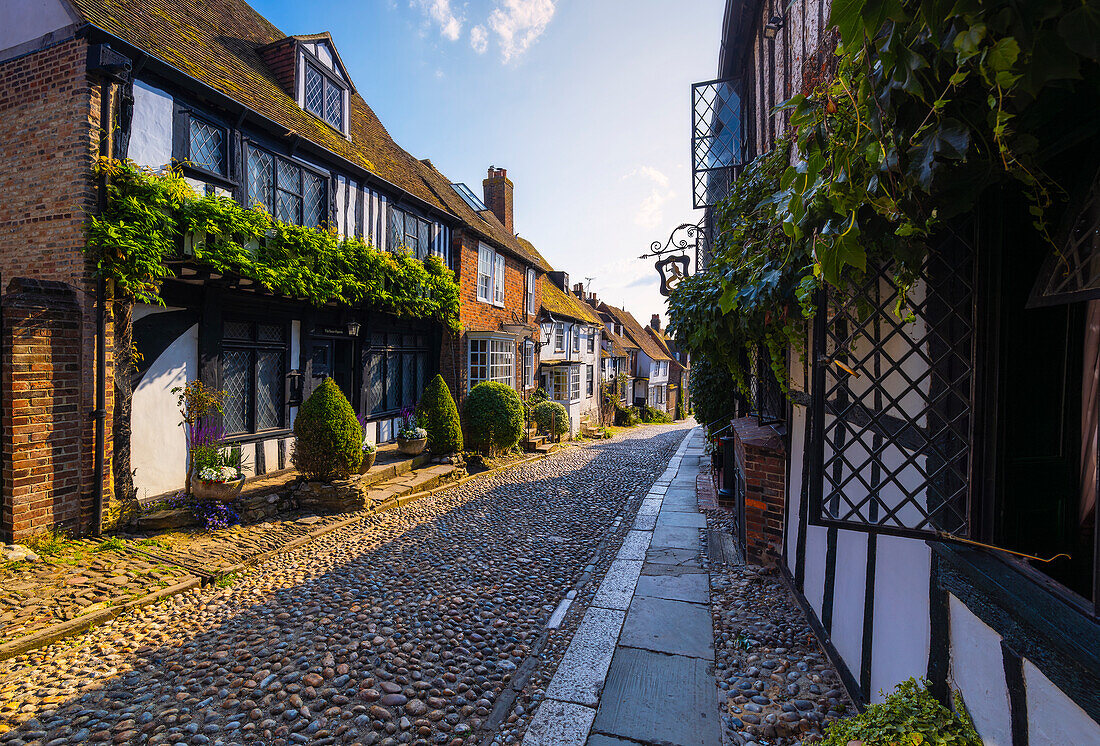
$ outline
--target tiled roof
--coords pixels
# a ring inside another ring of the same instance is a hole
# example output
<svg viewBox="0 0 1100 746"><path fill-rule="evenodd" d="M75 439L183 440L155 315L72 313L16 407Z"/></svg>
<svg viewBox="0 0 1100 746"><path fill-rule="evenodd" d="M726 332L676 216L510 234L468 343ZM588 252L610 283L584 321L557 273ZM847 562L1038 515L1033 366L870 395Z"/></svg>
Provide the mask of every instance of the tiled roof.
<svg viewBox="0 0 1100 746"><path fill-rule="evenodd" d="M658 344L645 332L637 321L629 312L617 307L611 306L605 303L600 303L599 310L607 313L623 326L624 335L653 360L671 360L670 356L666 354Z"/></svg>
<svg viewBox="0 0 1100 746"><path fill-rule="evenodd" d="M601 321L592 308L570 293L564 292L544 275L541 279L542 297L542 307L555 316L559 316L596 325L602 325Z"/></svg>
<svg viewBox="0 0 1100 746"><path fill-rule="evenodd" d="M665 352L669 357L673 367L686 370L686 366L679 362L675 357L676 348L675 344L671 338L663 331L657 331L650 326L646 326L644 330Z"/></svg>
<svg viewBox="0 0 1100 746"><path fill-rule="evenodd" d="M610 341L611 352L611 356L616 357L627 357L627 342L620 336L604 328L603 335Z"/></svg>
<svg viewBox="0 0 1100 746"><path fill-rule="evenodd" d="M350 95L350 140L297 105L260 53L261 48L289 38L242 0L71 0L72 5L89 23L126 42L286 128L289 134L296 134L354 164L439 209L450 212L455 211L429 187L420 162L396 144L371 108L354 89ZM302 38L320 38L320 34Z"/></svg>
<svg viewBox="0 0 1100 746"><path fill-rule="evenodd" d="M524 238L517 236L516 238L519 243L536 262L538 268L545 272L553 271L553 267L547 261L537 250L531 242Z"/></svg>

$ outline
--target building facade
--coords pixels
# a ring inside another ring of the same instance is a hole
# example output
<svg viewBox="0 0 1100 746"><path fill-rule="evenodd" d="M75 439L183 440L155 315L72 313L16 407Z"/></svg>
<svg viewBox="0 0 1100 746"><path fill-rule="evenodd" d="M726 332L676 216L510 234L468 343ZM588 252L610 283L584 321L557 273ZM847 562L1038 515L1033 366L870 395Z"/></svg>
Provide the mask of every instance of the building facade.
<svg viewBox="0 0 1100 746"><path fill-rule="evenodd" d="M551 399L563 405L569 414L571 436L579 432L581 419L586 418L594 424L600 420L599 405L600 389L599 380L600 351L602 347L602 326L599 318L588 305L568 291L569 281L568 274L552 270L543 280L541 324L543 339L548 341L541 349L538 378L541 385Z"/></svg>
<svg viewBox="0 0 1100 746"><path fill-rule="evenodd" d="M791 399L775 424L735 421L739 453L752 449L756 463L777 463L780 500L766 503L782 530L769 537L765 556L776 563L801 601L854 699L871 703L909 677L926 677L945 703L950 689L958 690L986 744L1100 743L1100 591L1096 561L1095 400L1091 398L1098 369L1093 316L1096 302L1081 294L1030 303L1051 248L1028 242L1029 224L1019 195L993 196L931 247L929 263L912 293L916 319L905 323L891 310L889 272L872 270L855 300L830 291L819 306L805 356L790 354ZM787 113L774 105L799 92L833 54L837 37L828 25L828 2L798 0L783 7L756 1L727 3L718 77L734 95L736 116L720 122L723 133L735 132L743 162L772 148L787 131ZM1096 147L1064 141L1054 163L1062 183L1081 185L1071 204L1095 187ZM1070 555L1053 562L1034 562L1002 550L1046 557ZM739 455L723 467L744 471Z"/></svg>

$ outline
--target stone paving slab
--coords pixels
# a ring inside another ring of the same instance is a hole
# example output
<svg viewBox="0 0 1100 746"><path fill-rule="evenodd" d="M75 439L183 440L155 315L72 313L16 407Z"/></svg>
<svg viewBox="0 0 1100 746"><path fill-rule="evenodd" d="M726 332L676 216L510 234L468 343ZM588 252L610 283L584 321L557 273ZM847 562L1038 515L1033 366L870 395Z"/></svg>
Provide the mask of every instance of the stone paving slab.
<svg viewBox="0 0 1100 746"><path fill-rule="evenodd" d="M658 525L663 525L702 528L706 528L706 521L705 516L697 512L697 508L689 512L680 512L673 510L669 510L667 507L662 509L658 519Z"/></svg>
<svg viewBox="0 0 1100 746"><path fill-rule="evenodd" d="M650 532L631 530L627 534L618 553L618 559L633 560L642 560L646 559L648 549L651 539L652 534Z"/></svg>
<svg viewBox="0 0 1100 746"><path fill-rule="evenodd" d="M662 503L661 498L645 498L642 502L637 512L637 515L658 515L661 509Z"/></svg>
<svg viewBox="0 0 1100 746"><path fill-rule="evenodd" d="M617 609L625 612L629 607L630 601L642 569L643 562L639 560L616 559L611 564L592 601L592 605L610 609Z"/></svg>
<svg viewBox="0 0 1100 746"><path fill-rule="evenodd" d="M645 743L661 744L665 746L720 746L722 742L716 704L716 690L710 664L701 659L619 647L614 656L599 709L592 727L595 733L622 737Z"/></svg>
<svg viewBox="0 0 1100 746"><path fill-rule="evenodd" d="M599 734L593 734L588 740L586 746L637 746L637 741L630 741L610 736Z"/></svg>
<svg viewBox="0 0 1100 746"><path fill-rule="evenodd" d="M588 609L561 662L546 692L546 698L596 707L626 613L622 610L594 607Z"/></svg>
<svg viewBox="0 0 1100 746"><path fill-rule="evenodd" d="M712 660L714 655L712 622L709 609L697 604L635 595L630 605L620 639L621 646L640 648L652 651Z"/></svg>
<svg viewBox="0 0 1100 746"><path fill-rule="evenodd" d="M654 531L650 546L654 549L659 548L676 548L697 550L701 548L701 543L698 529L694 528L669 525L662 525L659 521Z"/></svg>
<svg viewBox="0 0 1100 746"><path fill-rule="evenodd" d="M655 513L650 513L652 514L637 515L633 525L634 530L647 531L651 531L655 529L658 515Z"/></svg>
<svg viewBox="0 0 1100 746"><path fill-rule="evenodd" d="M679 575L643 575L639 577L636 590L637 596L642 596L702 604L708 604L710 599L707 573L691 573Z"/></svg>
<svg viewBox="0 0 1100 746"><path fill-rule="evenodd" d="M645 558L646 563L682 566L702 570L702 565L698 556L699 551L675 548L652 548L646 553Z"/></svg>
<svg viewBox="0 0 1100 746"><path fill-rule="evenodd" d="M537 710L528 728L523 741L523 746L584 746L596 714L595 709L576 704L551 700L545 700Z"/></svg>

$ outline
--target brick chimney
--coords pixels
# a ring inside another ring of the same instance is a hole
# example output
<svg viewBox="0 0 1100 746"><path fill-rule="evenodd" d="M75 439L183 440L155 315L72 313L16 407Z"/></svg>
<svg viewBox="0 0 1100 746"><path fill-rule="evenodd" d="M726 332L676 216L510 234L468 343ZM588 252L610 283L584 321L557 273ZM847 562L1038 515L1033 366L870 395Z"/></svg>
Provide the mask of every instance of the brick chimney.
<svg viewBox="0 0 1100 746"><path fill-rule="evenodd" d="M584 285L583 283L575 283L573 286L573 294L579 298L583 300L585 298Z"/></svg>
<svg viewBox="0 0 1100 746"><path fill-rule="evenodd" d="M488 170L488 176L483 182L484 201L486 205L498 218L510 235L514 234L513 219L513 183L507 177L506 169L490 166Z"/></svg>
<svg viewBox="0 0 1100 746"><path fill-rule="evenodd" d="M652 314L650 325L655 331L660 332L661 330L661 323L659 314Z"/></svg>

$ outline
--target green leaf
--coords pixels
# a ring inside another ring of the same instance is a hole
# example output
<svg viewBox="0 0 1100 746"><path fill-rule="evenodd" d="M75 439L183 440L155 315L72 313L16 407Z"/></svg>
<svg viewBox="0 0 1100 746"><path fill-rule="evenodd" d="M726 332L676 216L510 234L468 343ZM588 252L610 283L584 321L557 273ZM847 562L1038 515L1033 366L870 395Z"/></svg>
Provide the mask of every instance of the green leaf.
<svg viewBox="0 0 1100 746"><path fill-rule="evenodd" d="M980 53L980 46L986 35L988 29L984 23L977 23L957 33L953 43L957 54L959 64L965 62Z"/></svg>
<svg viewBox="0 0 1100 746"><path fill-rule="evenodd" d="M1071 51L1093 60L1100 60L1100 10L1093 5L1082 3L1079 7L1063 16L1058 24L1058 31Z"/></svg>
<svg viewBox="0 0 1100 746"><path fill-rule="evenodd" d="M986 54L986 62L991 69L996 72L1009 70L1015 63L1020 53L1020 48L1018 43L1015 38L1009 37L998 40Z"/></svg>
<svg viewBox="0 0 1100 746"><path fill-rule="evenodd" d="M867 0L834 0L830 13L830 23L838 29L841 39L845 46L855 46L863 40L864 32L864 25L862 16Z"/></svg>

